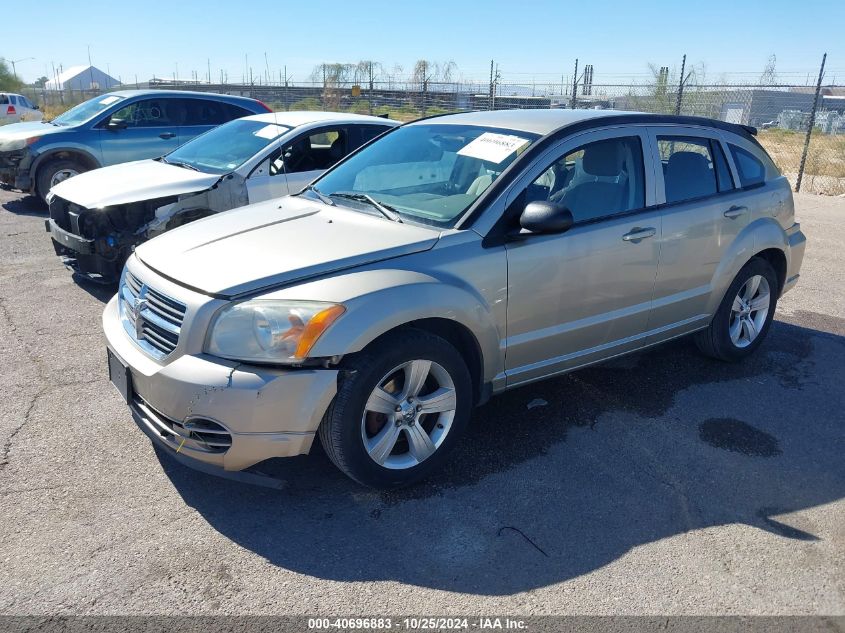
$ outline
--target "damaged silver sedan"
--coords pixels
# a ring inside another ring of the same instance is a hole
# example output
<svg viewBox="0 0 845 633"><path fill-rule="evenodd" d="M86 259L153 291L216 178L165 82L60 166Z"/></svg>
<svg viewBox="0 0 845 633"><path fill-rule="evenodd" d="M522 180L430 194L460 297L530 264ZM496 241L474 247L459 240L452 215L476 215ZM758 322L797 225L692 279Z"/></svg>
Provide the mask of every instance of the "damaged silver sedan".
<svg viewBox="0 0 845 633"><path fill-rule="evenodd" d="M48 197L51 217L45 222L56 252L72 270L96 281L114 282L135 246L165 231L213 214L297 192L340 159L398 123L384 118L342 113L318 112L281 112L244 117L218 127L192 140L160 158L126 163L84 173L62 182L52 188Z"/></svg>

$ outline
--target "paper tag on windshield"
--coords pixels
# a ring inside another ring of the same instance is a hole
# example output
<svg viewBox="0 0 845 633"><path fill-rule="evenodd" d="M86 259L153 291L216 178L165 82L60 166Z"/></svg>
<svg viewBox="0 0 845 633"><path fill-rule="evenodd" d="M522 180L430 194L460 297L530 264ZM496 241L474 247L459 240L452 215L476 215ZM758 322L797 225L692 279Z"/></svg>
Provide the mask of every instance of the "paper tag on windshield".
<svg viewBox="0 0 845 633"><path fill-rule="evenodd" d="M109 105L119 100L120 97L114 96L109 96L98 102L102 105Z"/></svg>
<svg viewBox="0 0 845 633"><path fill-rule="evenodd" d="M283 134L287 129L278 125L273 124L269 124L253 133L255 136L271 140L276 138Z"/></svg>
<svg viewBox="0 0 845 633"><path fill-rule="evenodd" d="M528 139L512 135L485 132L456 153L459 155L476 158L497 164L502 162L524 145L528 143Z"/></svg>

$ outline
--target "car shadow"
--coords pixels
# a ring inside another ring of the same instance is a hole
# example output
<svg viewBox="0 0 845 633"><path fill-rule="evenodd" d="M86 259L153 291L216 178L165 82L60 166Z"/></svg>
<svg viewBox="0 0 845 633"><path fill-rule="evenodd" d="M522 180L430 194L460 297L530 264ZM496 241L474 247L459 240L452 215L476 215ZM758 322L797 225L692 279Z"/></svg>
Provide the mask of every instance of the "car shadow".
<svg viewBox="0 0 845 633"><path fill-rule="evenodd" d="M386 493L365 490L338 472L318 447L308 456L262 464L257 470L275 477L284 488L272 490L214 477L188 469L157 449L162 467L185 502L226 538L277 565L299 573L339 581L393 580L413 585L484 595L509 595L565 581L600 568L638 546L694 530L736 523L750 525L789 540L812 541L820 537L805 519L781 516L845 497L845 472L841 381L845 320L814 316L817 328L776 321L764 346L743 364L724 364L701 357L688 339L672 342L652 350L508 392L476 411L472 426L445 469L427 482L406 490Z"/></svg>
<svg viewBox="0 0 845 633"><path fill-rule="evenodd" d="M102 282L93 280L85 275L76 272L72 272L72 277L75 284L80 288L99 301L105 304L118 292L118 284L115 282Z"/></svg>
<svg viewBox="0 0 845 633"><path fill-rule="evenodd" d="M23 195L12 200L4 201L0 206L7 211L18 215L39 216L48 217L48 210L47 206L39 197L30 195Z"/></svg>

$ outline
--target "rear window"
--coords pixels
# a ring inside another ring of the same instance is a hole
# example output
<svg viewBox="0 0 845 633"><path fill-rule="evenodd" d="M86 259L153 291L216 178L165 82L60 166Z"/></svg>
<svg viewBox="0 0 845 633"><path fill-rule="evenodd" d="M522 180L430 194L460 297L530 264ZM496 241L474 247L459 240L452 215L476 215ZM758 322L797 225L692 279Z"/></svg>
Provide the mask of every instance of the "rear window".
<svg viewBox="0 0 845 633"><path fill-rule="evenodd" d="M0 105L5 105L9 104L9 98L8 96L4 94L0 94Z"/></svg>
<svg viewBox="0 0 845 633"><path fill-rule="evenodd" d="M729 147L740 178L741 187L748 187L760 184L765 182L766 167L761 160L746 150L731 144Z"/></svg>
<svg viewBox="0 0 845 633"><path fill-rule="evenodd" d="M225 112L226 121L256 114L255 113L244 108L233 104L223 103L221 105Z"/></svg>

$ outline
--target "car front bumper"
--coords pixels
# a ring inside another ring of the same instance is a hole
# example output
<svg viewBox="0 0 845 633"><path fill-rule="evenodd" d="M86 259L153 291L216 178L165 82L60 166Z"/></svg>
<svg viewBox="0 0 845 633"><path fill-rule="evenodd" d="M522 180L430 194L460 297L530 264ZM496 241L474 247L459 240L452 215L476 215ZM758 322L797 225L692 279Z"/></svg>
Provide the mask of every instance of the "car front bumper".
<svg viewBox="0 0 845 633"><path fill-rule="evenodd" d="M131 244L120 244L113 246L106 245L105 239L88 239L66 230L59 226L53 218L45 220L45 229L50 234L56 254L66 259L66 264L76 272L85 275L98 275L101 281L111 283L115 282L119 279L122 268L131 251Z"/></svg>
<svg viewBox="0 0 845 633"><path fill-rule="evenodd" d="M136 422L153 441L167 450L228 471L240 470L270 458L294 456L308 453L323 415L336 393L339 371L331 369L279 369L239 364L203 354L181 356L163 365L148 356L127 336L119 316L116 296L106 306L103 316L103 324L109 350L129 369L131 389L128 403ZM225 449L208 446L190 429L209 424L227 432L232 445Z"/></svg>

